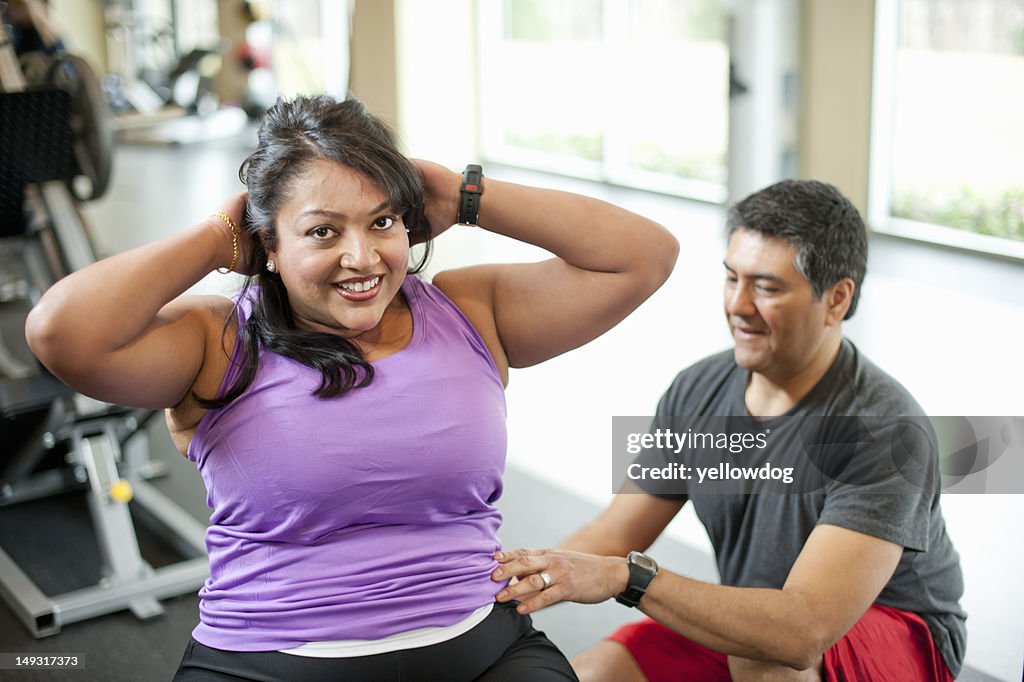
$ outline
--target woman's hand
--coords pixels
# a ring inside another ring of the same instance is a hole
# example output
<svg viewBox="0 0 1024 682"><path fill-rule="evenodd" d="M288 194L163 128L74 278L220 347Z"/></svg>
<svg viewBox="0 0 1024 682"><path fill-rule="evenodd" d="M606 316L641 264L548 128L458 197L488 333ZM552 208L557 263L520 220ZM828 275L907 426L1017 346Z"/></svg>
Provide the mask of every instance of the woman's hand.
<svg viewBox="0 0 1024 682"><path fill-rule="evenodd" d="M460 195L461 175L433 162L420 159L410 159L421 175L424 187L425 215L431 227L432 235L435 238L457 222Z"/></svg>
<svg viewBox="0 0 1024 682"><path fill-rule="evenodd" d="M249 258L253 251L251 247L251 238L246 223L246 213L247 191L242 191L228 199L205 222L220 235L221 248L219 253L223 254L220 260L225 268L231 267L232 271L243 275L256 274L262 264L249 264ZM228 222L220 214L226 216L237 228L237 235L232 235L233 231ZM234 250L237 244L237 258Z"/></svg>
<svg viewBox="0 0 1024 682"><path fill-rule="evenodd" d="M525 615L562 601L571 601L581 603L599 603L624 591L628 582L628 566L625 558L601 556L555 549L537 550L518 549L513 551L497 552L494 557L501 565L492 574L492 580L499 582L516 576L520 579L504 588L497 594L496 601L505 602L515 599L521 602L517 610Z"/></svg>

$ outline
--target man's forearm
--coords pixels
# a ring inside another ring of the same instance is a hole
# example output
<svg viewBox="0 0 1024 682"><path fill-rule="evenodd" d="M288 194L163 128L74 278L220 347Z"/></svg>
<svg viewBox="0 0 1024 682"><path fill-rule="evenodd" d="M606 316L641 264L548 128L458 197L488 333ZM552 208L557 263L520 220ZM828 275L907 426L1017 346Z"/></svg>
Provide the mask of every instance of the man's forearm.
<svg viewBox="0 0 1024 682"><path fill-rule="evenodd" d="M813 666L829 643L820 641L814 631L812 613L799 596L775 589L726 587L702 582L662 570L652 583L638 607L650 617L692 640L716 651L732 656L781 664L797 669Z"/></svg>
<svg viewBox="0 0 1024 682"><path fill-rule="evenodd" d="M780 664L799 669L813 665L827 643L815 633L813 612L798 594L775 589L737 588L705 583L662 570L651 584L638 608L650 617L698 643L728 655ZM634 528L631 533L617 532L618 524L608 522L607 517L600 517L562 542L559 549L598 555L623 557L633 550L647 550L647 537L638 538Z"/></svg>

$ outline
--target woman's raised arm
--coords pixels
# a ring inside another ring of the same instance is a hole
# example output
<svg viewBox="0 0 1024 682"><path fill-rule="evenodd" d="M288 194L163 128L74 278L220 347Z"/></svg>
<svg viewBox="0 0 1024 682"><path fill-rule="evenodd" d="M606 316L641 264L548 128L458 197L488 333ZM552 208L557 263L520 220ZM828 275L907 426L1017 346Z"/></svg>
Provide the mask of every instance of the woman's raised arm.
<svg viewBox="0 0 1024 682"><path fill-rule="evenodd" d="M484 229L544 248L557 257L537 263L483 265L445 272L437 276L434 282L468 313L471 319L488 309L493 316L493 330L511 368L531 366L589 342L622 320L660 287L671 274L678 252L678 243L667 230L655 222L604 201L566 192L531 187L485 178L478 223ZM425 180L432 225L446 212L449 217L442 224L454 222L458 199L459 175L431 164L418 163ZM489 330L478 328L486 338Z"/></svg>
<svg viewBox="0 0 1024 682"><path fill-rule="evenodd" d="M226 298L213 296L177 297L213 270L234 263L234 269L244 273L245 232L234 236L226 221L214 215L179 234L100 261L69 275L52 286L28 315L25 335L33 352L56 376L78 391L104 401L149 408L168 408L180 402L188 393L203 364L210 342L219 343L221 328L231 302ZM245 193L235 196L223 206L223 212L239 225L244 211ZM233 243L239 247L236 258Z"/></svg>

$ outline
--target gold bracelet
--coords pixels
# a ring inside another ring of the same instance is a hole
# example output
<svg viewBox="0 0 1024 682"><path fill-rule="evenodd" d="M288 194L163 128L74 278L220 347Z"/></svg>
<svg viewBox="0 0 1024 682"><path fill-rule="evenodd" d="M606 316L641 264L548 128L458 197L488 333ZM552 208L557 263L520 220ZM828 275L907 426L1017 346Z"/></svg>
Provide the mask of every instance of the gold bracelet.
<svg viewBox="0 0 1024 682"><path fill-rule="evenodd" d="M232 240L232 257L228 268L217 268L217 272L223 274L230 274L237 262L239 251L239 246L238 242L239 234L239 228L231 218L224 211L217 211L210 215L220 219L228 225L231 230Z"/></svg>

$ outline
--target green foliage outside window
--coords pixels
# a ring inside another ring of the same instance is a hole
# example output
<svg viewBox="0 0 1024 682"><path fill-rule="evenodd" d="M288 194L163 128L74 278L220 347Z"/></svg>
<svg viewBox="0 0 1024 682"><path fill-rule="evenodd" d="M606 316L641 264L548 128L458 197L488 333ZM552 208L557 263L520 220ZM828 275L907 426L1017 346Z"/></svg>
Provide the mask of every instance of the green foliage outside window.
<svg viewBox="0 0 1024 682"><path fill-rule="evenodd" d="M1013 187L1001 193L983 194L967 186L962 186L955 194L946 193L941 197L897 189L893 201L893 211L896 216L922 222L937 224L980 234L1024 241L1024 186Z"/></svg>
<svg viewBox="0 0 1024 682"><path fill-rule="evenodd" d="M726 161L725 154L698 156L683 156L677 153L666 153L660 145L652 142L642 144L638 143L631 146L630 165L636 168L680 178L698 180L722 184L726 182Z"/></svg>
<svg viewBox="0 0 1024 682"><path fill-rule="evenodd" d="M569 156L592 161L600 161L602 157L603 139L601 135L570 134L566 133L546 132L529 133L511 130L507 130L505 136L505 140L510 146L540 151L552 154Z"/></svg>

